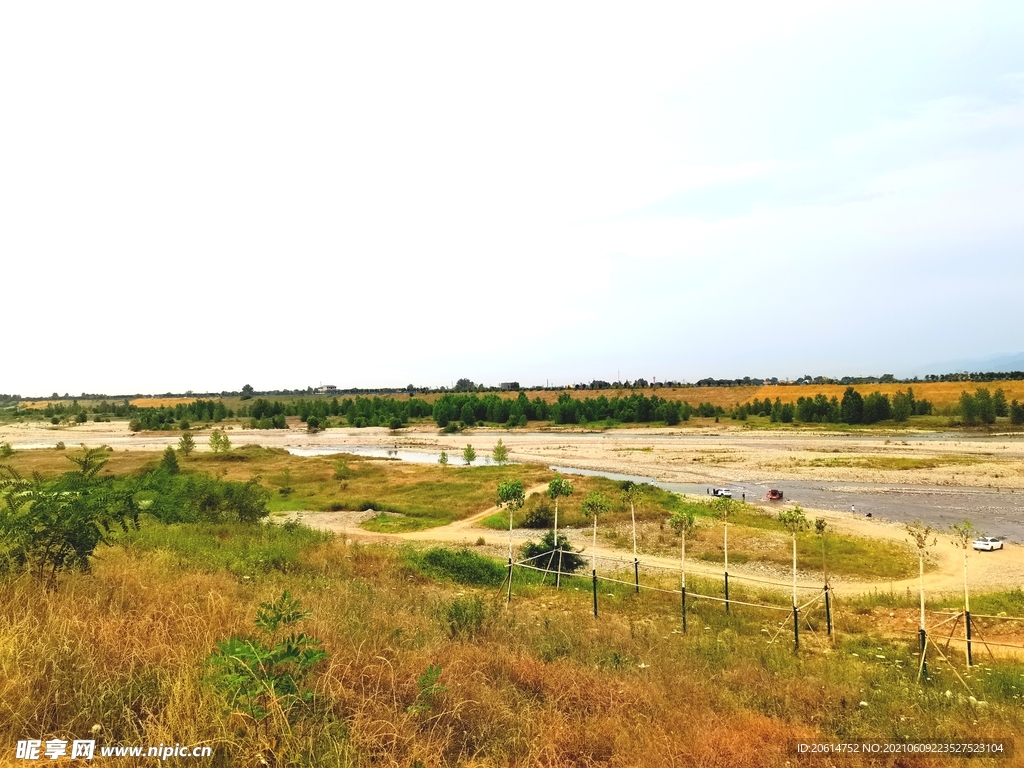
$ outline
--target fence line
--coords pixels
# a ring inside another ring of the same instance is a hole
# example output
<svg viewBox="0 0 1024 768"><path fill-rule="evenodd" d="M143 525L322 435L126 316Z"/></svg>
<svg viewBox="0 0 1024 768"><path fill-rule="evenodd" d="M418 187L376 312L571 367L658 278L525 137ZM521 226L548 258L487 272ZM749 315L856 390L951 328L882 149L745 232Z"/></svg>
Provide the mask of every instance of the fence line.
<svg viewBox="0 0 1024 768"><path fill-rule="evenodd" d="M1018 644L1001 643L997 642L972 638L971 643L985 645L990 645L1013 648L1024 649L1024 645ZM945 640L963 643L967 644L966 638L952 636L944 639ZM905 634L917 634L919 630L894 629L895 632ZM929 639L929 644L937 646L938 640ZM974 666L978 666L976 663Z"/></svg>
<svg viewBox="0 0 1024 768"><path fill-rule="evenodd" d="M792 589L792 582L787 582L763 579L729 571L730 580L737 579L774 585ZM629 566L633 565L634 560L601 555L588 555L584 552L577 553L586 559L592 559L610 561ZM724 572L709 571L687 568L685 573L694 575L720 578L724 576ZM649 563L645 563L641 558L639 562L640 567L668 571L674 573L679 573L680 568ZM798 584L796 589L811 591L821 590L821 585L810 585Z"/></svg>

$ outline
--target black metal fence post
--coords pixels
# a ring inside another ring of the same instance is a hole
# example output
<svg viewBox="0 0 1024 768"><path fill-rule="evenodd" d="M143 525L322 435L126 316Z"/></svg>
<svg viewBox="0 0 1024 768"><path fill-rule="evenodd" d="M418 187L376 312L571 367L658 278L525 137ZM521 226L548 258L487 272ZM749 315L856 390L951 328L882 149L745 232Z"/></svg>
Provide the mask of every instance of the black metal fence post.
<svg viewBox="0 0 1024 768"><path fill-rule="evenodd" d="M972 647L972 631L971 616L969 611L965 611L966 627L966 649L967 663L968 667L973 666Z"/></svg>
<svg viewBox="0 0 1024 768"><path fill-rule="evenodd" d="M598 581L596 573L596 568L592 572L593 596L593 614L596 619L598 616Z"/></svg>
<svg viewBox="0 0 1024 768"><path fill-rule="evenodd" d="M827 630L827 635L831 636L833 632L830 590L830 586L826 583L824 587L824 597L826 614Z"/></svg>

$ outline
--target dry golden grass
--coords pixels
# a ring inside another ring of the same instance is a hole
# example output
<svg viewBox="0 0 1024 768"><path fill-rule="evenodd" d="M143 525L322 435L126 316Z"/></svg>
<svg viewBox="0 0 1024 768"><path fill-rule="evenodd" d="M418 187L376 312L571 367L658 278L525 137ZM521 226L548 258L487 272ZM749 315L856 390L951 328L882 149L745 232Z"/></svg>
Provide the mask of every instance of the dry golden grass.
<svg viewBox="0 0 1024 768"><path fill-rule="evenodd" d="M130 404L139 407L161 408L166 407L174 407L180 404L186 404L194 402L197 398L195 397L144 397L130 400ZM218 401L221 398L211 398Z"/></svg>
<svg viewBox="0 0 1024 768"><path fill-rule="evenodd" d="M81 452L77 445L69 444L64 451L49 449L17 450L1 463L13 468L20 474L27 477L36 472L48 478L73 470L75 466L67 457ZM101 473L107 475L133 474L156 466L160 459L160 453L149 451L132 451L123 450L106 452L107 463Z"/></svg>
<svg viewBox="0 0 1024 768"><path fill-rule="evenodd" d="M588 592L531 587L517 593L508 611L492 590L436 583L403 566L395 549L343 545L333 541L307 548L289 574L267 571L247 580L185 562L168 550L105 550L93 576L66 576L58 593L47 593L26 579L0 580L0 734L7 745L26 737L81 738L95 724L102 725L101 743L148 744L209 744L219 752L222 765L267 765L496 766L619 766L652 765L748 767L785 764L787 738L850 738L1008 736L1024 726L1019 709L995 702L983 713L969 711L929 687L922 692L879 662L869 665L841 651L826 657L812 643L797 657L785 643L767 648L758 627L775 626L745 612L726 619L719 606L694 605L690 635L671 634L678 624L676 602L653 595L602 597L601 619L590 618ZM250 635L257 604L274 599L286 587L314 613L300 628L321 640L332 657L317 670L315 715L290 727L253 728L242 716L229 714L204 680L204 660L220 639ZM470 635L452 636L447 612L455 600L482 599L487 617ZM422 712L409 710L418 700L417 677L433 664L441 665L440 690ZM843 626L854 648L886 641L858 636L852 616ZM941 765L940 761L914 761L914 766ZM868 764L852 757L842 765Z"/></svg>

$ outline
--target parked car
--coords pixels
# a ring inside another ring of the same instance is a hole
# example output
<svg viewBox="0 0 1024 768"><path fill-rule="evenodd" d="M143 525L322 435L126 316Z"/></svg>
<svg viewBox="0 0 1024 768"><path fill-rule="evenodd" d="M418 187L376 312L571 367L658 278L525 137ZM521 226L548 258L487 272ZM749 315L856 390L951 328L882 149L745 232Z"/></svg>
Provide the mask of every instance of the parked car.
<svg viewBox="0 0 1024 768"><path fill-rule="evenodd" d="M981 551L991 551L1001 549L1003 549L1003 542L995 537L978 537L973 543L973 549Z"/></svg>
<svg viewBox="0 0 1024 768"><path fill-rule="evenodd" d="M733 494L732 489L722 488L715 488L711 491L713 495L719 497L732 498Z"/></svg>

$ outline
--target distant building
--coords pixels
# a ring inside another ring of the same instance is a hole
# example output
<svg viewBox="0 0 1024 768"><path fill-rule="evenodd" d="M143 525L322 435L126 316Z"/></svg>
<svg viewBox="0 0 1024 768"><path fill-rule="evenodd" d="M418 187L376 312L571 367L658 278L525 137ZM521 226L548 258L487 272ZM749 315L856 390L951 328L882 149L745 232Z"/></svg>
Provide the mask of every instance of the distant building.
<svg viewBox="0 0 1024 768"><path fill-rule="evenodd" d="M336 395L338 391L336 385L326 384L328 385L323 385L317 388L316 393L322 395Z"/></svg>
<svg viewBox="0 0 1024 768"><path fill-rule="evenodd" d="M505 391L516 391L520 389L520 385L519 382L502 382L500 385L500 390Z"/></svg>

